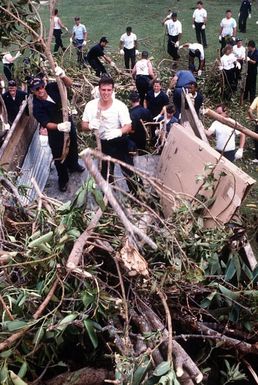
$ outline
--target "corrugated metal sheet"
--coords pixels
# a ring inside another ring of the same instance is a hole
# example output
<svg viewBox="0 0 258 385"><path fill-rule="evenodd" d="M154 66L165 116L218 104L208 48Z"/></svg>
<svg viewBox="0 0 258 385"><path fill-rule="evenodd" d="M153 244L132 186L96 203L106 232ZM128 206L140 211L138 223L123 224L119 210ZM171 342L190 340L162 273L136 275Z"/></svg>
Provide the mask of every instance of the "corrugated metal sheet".
<svg viewBox="0 0 258 385"><path fill-rule="evenodd" d="M29 204L36 198L37 194L31 182L31 178L34 177L38 185L40 190L43 191L49 176L51 162L52 160L52 155L51 150L48 144L48 136L39 135L39 133L37 129L34 134L26 156L23 163L21 170L21 174L17 181L18 186L24 186L28 187L26 197L23 197L24 204Z"/></svg>

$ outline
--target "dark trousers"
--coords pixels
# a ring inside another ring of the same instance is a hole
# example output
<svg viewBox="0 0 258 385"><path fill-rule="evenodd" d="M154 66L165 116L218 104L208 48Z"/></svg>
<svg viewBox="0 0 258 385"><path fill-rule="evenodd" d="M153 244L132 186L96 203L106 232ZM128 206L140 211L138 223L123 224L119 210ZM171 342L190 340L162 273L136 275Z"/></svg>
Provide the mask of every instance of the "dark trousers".
<svg viewBox="0 0 258 385"><path fill-rule="evenodd" d="M197 72L200 68L201 70L201 64L200 55L196 56L194 52L189 51L189 70L193 72L197 70ZM195 64L195 58L199 59L198 60L198 66L196 69Z"/></svg>
<svg viewBox="0 0 258 385"><path fill-rule="evenodd" d="M244 94L244 99L247 100L249 94L249 99L251 104L256 95L256 74L252 74L248 73L247 76L246 80L246 84Z"/></svg>
<svg viewBox="0 0 258 385"><path fill-rule="evenodd" d="M131 62L131 68L132 70L134 66L136 61L135 52L135 48L129 49L124 48L124 57L125 65L126 69L130 69L130 60Z"/></svg>
<svg viewBox="0 0 258 385"><path fill-rule="evenodd" d="M236 91L237 87L236 71L235 68L233 68L229 70L223 70L224 87L223 94L223 99L230 100L232 93Z"/></svg>
<svg viewBox="0 0 258 385"><path fill-rule="evenodd" d="M233 150L230 150L232 151L227 151L223 152L223 156L227 159L232 162L234 162L235 158L235 152L237 151ZM218 150L217 150L221 155L222 153L222 152Z"/></svg>
<svg viewBox="0 0 258 385"><path fill-rule="evenodd" d="M63 163L59 160L54 161L55 165L58 175L58 180L59 186L63 186L68 182L69 178L68 170L71 169L71 170L75 169L78 165L78 155L77 136L75 127L73 122L71 126L70 137L70 143L68 155ZM60 158L62 154L64 135L62 132L56 131L51 132L49 129L48 133L49 137L49 144L51 148L52 154L54 159Z"/></svg>
<svg viewBox="0 0 258 385"><path fill-rule="evenodd" d="M137 75L136 78L136 87L140 97L140 103L143 107L144 98L145 100L146 95L150 88L150 80L149 76L145 75Z"/></svg>
<svg viewBox="0 0 258 385"><path fill-rule="evenodd" d="M194 22L195 26L196 38L198 43L204 45L202 46L207 47L206 33L205 29L202 29L202 27L204 24L205 23L200 23Z"/></svg>
<svg viewBox="0 0 258 385"><path fill-rule="evenodd" d="M102 152L106 155L108 155L125 163L132 166L134 165L133 158L128 151L128 138L125 136L120 138L116 138L112 140L101 140ZM137 179L135 173L125 167L121 167L122 172L126 179L129 190L133 195L137 195L138 186L137 185ZM102 165L101 172L103 178L107 179L108 173L109 170L109 178L108 182L113 184L114 178L114 164L110 162L110 167L108 171L108 161L102 161ZM143 184L139 178L138 183Z"/></svg>
<svg viewBox="0 0 258 385"><path fill-rule="evenodd" d="M238 19L239 27L239 32L245 33L246 31L246 24L248 16L248 13L244 12L240 12L239 21Z"/></svg>
<svg viewBox="0 0 258 385"><path fill-rule="evenodd" d="M63 43L61 38L62 30L60 29L54 29L53 32L54 38L55 36L55 41L54 52L57 52L61 47L64 51L64 48Z"/></svg>
<svg viewBox="0 0 258 385"><path fill-rule="evenodd" d="M77 50L77 61L80 65L83 61L83 39L75 39L73 43Z"/></svg>
<svg viewBox="0 0 258 385"><path fill-rule="evenodd" d="M258 140L254 140L255 150L255 159L258 159ZM255 128L255 133L257 133L258 135L258 123Z"/></svg>
<svg viewBox="0 0 258 385"><path fill-rule="evenodd" d="M176 109L174 116L178 119L181 112L181 100L182 88L180 87L174 89L173 98L173 102Z"/></svg>
<svg viewBox="0 0 258 385"><path fill-rule="evenodd" d="M5 75L7 80L9 81L13 79L13 63L9 63L11 64L4 64L3 67L3 71Z"/></svg>
<svg viewBox="0 0 258 385"><path fill-rule="evenodd" d="M95 70L96 76L100 77L103 73L107 73L107 72L104 66L100 61L99 59L92 59L94 60L89 60L88 62L93 69Z"/></svg>
<svg viewBox="0 0 258 385"><path fill-rule="evenodd" d="M222 37L222 39L220 43L221 45L220 54L222 57L223 53L223 50L227 44L228 42L225 37Z"/></svg>
<svg viewBox="0 0 258 385"><path fill-rule="evenodd" d="M175 60L179 59L181 57L178 54L178 49L179 48L175 47L175 44L178 40L178 36L179 35L175 36L168 35L168 39L167 50L168 54Z"/></svg>

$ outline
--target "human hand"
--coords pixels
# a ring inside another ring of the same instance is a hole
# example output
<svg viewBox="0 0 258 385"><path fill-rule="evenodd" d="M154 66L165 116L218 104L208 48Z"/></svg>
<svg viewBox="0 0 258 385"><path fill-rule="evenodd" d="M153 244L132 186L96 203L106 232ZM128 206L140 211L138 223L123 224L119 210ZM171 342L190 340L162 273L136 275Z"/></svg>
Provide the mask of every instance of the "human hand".
<svg viewBox="0 0 258 385"><path fill-rule="evenodd" d="M158 122L159 118L160 120L161 115L159 114L153 118L153 121Z"/></svg>
<svg viewBox="0 0 258 385"><path fill-rule="evenodd" d="M240 11L238 14L238 19L240 16Z"/></svg>
<svg viewBox="0 0 258 385"><path fill-rule="evenodd" d="M3 123L3 129L7 131L10 129L10 124L8 123Z"/></svg>
<svg viewBox="0 0 258 385"><path fill-rule="evenodd" d="M223 70L223 66L222 65L218 65L220 66L218 67L221 72Z"/></svg>
<svg viewBox="0 0 258 385"><path fill-rule="evenodd" d="M195 29L195 24L192 24L192 28Z"/></svg>
<svg viewBox="0 0 258 385"><path fill-rule="evenodd" d="M185 46L181 45L177 48L181 49Z"/></svg>
<svg viewBox="0 0 258 385"><path fill-rule="evenodd" d="M234 36L232 36L232 40L235 41L236 39L236 37Z"/></svg>
<svg viewBox="0 0 258 385"><path fill-rule="evenodd" d="M178 48L179 46L179 41L175 42L175 47Z"/></svg>
<svg viewBox="0 0 258 385"><path fill-rule="evenodd" d="M111 67L116 67L116 65L112 60L110 63Z"/></svg>
<svg viewBox="0 0 258 385"><path fill-rule="evenodd" d="M60 77L61 78L65 77L65 75L66 77L65 72L61 67L57 66L55 68L55 75Z"/></svg>
<svg viewBox="0 0 258 385"><path fill-rule="evenodd" d="M66 26L65 29L68 33L69 31L69 30Z"/></svg>
<svg viewBox="0 0 258 385"><path fill-rule="evenodd" d="M198 70L197 75L200 76L202 75L202 70Z"/></svg>
<svg viewBox="0 0 258 385"><path fill-rule="evenodd" d="M88 43L84 40L82 44L82 46L86 46L87 44Z"/></svg>
<svg viewBox="0 0 258 385"><path fill-rule="evenodd" d="M250 20L251 18L251 14L250 12L248 16L249 18Z"/></svg>
<svg viewBox="0 0 258 385"><path fill-rule="evenodd" d="M22 55L20 51L18 51L15 56L15 58L17 58L21 56Z"/></svg>
<svg viewBox="0 0 258 385"><path fill-rule="evenodd" d="M61 132L68 133L71 131L71 122L67 121L57 124L57 130Z"/></svg>
<svg viewBox="0 0 258 385"><path fill-rule="evenodd" d="M240 71L241 69L241 65L237 60L236 65L236 69L237 67Z"/></svg>
<svg viewBox="0 0 258 385"><path fill-rule="evenodd" d="M112 129L108 131L107 131L105 135L105 139L107 140L111 140L122 136L122 130L120 129Z"/></svg>
<svg viewBox="0 0 258 385"><path fill-rule="evenodd" d="M72 42L73 44L73 38L71 36L69 40L71 44Z"/></svg>
<svg viewBox="0 0 258 385"><path fill-rule="evenodd" d="M222 39L222 36L220 34L219 36L219 40L221 43Z"/></svg>
<svg viewBox="0 0 258 385"><path fill-rule="evenodd" d="M203 30L205 30L206 27L204 23L201 28Z"/></svg>
<svg viewBox="0 0 258 385"><path fill-rule="evenodd" d="M247 63L248 62L251 60L250 57L247 56L246 59Z"/></svg>
<svg viewBox="0 0 258 385"><path fill-rule="evenodd" d="M243 148L240 148L236 151L235 156L235 160L238 160L243 158Z"/></svg>
<svg viewBox="0 0 258 385"><path fill-rule="evenodd" d="M136 55L139 55L140 54L139 50L136 49L135 52Z"/></svg>
<svg viewBox="0 0 258 385"><path fill-rule="evenodd" d="M98 130L100 127L100 120L96 118L93 118L89 123L89 129L92 130Z"/></svg>
<svg viewBox="0 0 258 385"><path fill-rule="evenodd" d="M121 50L119 51L121 55L124 55L124 50L123 49L119 49Z"/></svg>
<svg viewBox="0 0 258 385"><path fill-rule="evenodd" d="M171 96L172 92L172 91L169 87L166 92L166 94L169 98Z"/></svg>

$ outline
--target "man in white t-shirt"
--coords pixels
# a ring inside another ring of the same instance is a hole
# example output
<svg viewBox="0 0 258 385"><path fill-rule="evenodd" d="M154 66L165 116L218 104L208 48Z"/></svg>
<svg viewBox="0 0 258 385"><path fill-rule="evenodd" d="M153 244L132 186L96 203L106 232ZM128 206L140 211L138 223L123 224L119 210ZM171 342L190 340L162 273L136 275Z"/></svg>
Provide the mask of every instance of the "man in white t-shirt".
<svg viewBox="0 0 258 385"><path fill-rule="evenodd" d="M130 165L134 165L132 156L129 154L135 150L135 145L128 136L132 129L129 111L126 105L121 101L112 98L114 83L112 78L105 76L100 79L99 86L100 98L89 101L85 107L82 119L82 130L96 130L101 141L101 147L103 153ZM129 190L134 196L137 192L137 186L135 182L135 176L133 172L125 167L121 167L123 173L126 179ZM101 175L106 179L109 174L109 183L113 182L114 163L110 162L110 170L107 169L109 165L107 161L102 161Z"/></svg>
<svg viewBox="0 0 258 385"><path fill-rule="evenodd" d="M241 68L240 69L236 68L236 73L237 79L238 81L241 77L241 74L243 62L245 60L246 56L246 50L244 46L242 44L242 39L240 38L236 38L236 43L233 47L233 53L240 64Z"/></svg>
<svg viewBox="0 0 258 385"><path fill-rule="evenodd" d="M188 48L189 52L189 70L191 70L193 72L197 71L199 77L201 75L203 70L204 70L205 65L205 61L204 50L203 45L198 43L186 43L179 47L179 49L184 48ZM194 64L195 58L198 58L199 61L197 69L195 67L195 62Z"/></svg>
<svg viewBox="0 0 258 385"><path fill-rule="evenodd" d="M232 17L232 13L230 9L229 8L226 12L226 16L221 21L220 25L220 29L219 40L221 44L221 54L224 47L231 41L235 41L237 29L237 25L236 20Z"/></svg>
<svg viewBox="0 0 258 385"><path fill-rule="evenodd" d="M132 28L131 27L127 27L126 29L126 33L122 34L120 40L120 53L124 55L124 60L126 69L133 69L136 61L136 54L138 53L137 48L137 35L132 32ZM130 67L130 63L131 61L131 65Z"/></svg>
<svg viewBox="0 0 258 385"><path fill-rule="evenodd" d="M163 25L165 25L168 36L167 51L169 55L171 55L174 60L177 60L181 57L178 55L179 41L182 35L182 26L181 22L177 19L177 14L178 13L174 12L173 13L168 15L162 22Z"/></svg>
<svg viewBox="0 0 258 385"><path fill-rule="evenodd" d="M75 22L75 24L73 27L72 32L72 36L70 40L70 42L72 42L77 49L78 64L79 63L81 63L83 58L83 53L82 55L83 47L86 46L87 35L87 31L85 25L80 23L80 16L79 18L78 16L74 18Z"/></svg>
<svg viewBox="0 0 258 385"><path fill-rule="evenodd" d="M205 30L207 21L207 11L203 8L203 4L202 0L197 2L197 7L193 13L193 24L192 26L194 30L195 28L197 42L203 45L204 48L207 48L207 43Z"/></svg>
<svg viewBox="0 0 258 385"><path fill-rule="evenodd" d="M206 136L211 137L209 136L215 135L216 139L216 150L222 154L226 158L232 162L235 160L241 159L243 156L243 150L245 142L245 135L242 133L218 121L214 121L208 130L206 130ZM216 110L217 113L224 117L228 118L226 109L224 105L219 105ZM239 148L236 152L236 145L235 141L236 135L240 135L240 143Z"/></svg>

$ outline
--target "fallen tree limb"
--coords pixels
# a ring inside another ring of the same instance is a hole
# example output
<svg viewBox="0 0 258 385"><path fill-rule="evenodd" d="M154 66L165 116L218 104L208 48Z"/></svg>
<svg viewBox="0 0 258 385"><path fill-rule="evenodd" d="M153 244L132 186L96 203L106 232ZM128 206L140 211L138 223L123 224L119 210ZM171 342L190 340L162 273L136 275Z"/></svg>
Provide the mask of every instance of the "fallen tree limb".
<svg viewBox="0 0 258 385"><path fill-rule="evenodd" d="M57 285L59 281L59 279L56 279L53 285L49 291L49 292L46 297L42 303L39 307L37 311L34 313L33 317L35 320L39 318L43 312L45 308L46 308L52 297L53 296L56 289Z"/></svg>

